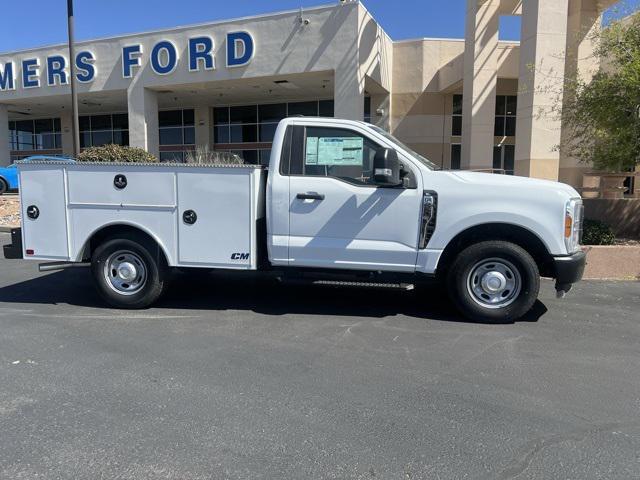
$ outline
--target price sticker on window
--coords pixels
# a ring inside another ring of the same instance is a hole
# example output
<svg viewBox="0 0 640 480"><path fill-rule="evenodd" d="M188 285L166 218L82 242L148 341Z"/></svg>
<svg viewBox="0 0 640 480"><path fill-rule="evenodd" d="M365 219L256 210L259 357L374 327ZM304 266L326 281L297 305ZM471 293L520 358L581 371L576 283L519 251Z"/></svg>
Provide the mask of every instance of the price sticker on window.
<svg viewBox="0 0 640 480"><path fill-rule="evenodd" d="M307 137L306 161L306 165L333 166L352 166L357 165L361 166L363 162L364 139L361 137Z"/></svg>

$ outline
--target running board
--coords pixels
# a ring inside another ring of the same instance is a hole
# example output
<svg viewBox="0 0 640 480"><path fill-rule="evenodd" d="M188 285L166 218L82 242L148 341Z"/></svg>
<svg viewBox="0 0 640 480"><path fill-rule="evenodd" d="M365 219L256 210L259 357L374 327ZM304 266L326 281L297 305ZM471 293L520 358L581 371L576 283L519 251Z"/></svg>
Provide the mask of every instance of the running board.
<svg viewBox="0 0 640 480"><path fill-rule="evenodd" d="M67 262L51 262L49 263L42 263L38 265L39 272L46 272L55 271L73 268L80 268L89 267L91 263Z"/></svg>
<svg viewBox="0 0 640 480"><path fill-rule="evenodd" d="M294 279L288 278L284 279L280 278L281 281L292 284L339 287L354 288L381 289L388 290L393 290L410 291L415 289L414 284L408 283L393 283L375 282L353 281L321 280L314 280Z"/></svg>

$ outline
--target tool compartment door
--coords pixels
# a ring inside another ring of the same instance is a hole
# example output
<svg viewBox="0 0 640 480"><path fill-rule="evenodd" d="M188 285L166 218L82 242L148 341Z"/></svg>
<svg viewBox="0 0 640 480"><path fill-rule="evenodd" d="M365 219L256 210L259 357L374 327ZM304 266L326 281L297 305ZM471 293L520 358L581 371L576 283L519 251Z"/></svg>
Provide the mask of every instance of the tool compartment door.
<svg viewBox="0 0 640 480"><path fill-rule="evenodd" d="M20 166L20 189L24 258L42 260L68 260L69 256L65 182L64 167L56 165L48 166L44 165Z"/></svg>
<svg viewBox="0 0 640 480"><path fill-rule="evenodd" d="M231 168L184 169L178 173L178 253L180 265L188 266L239 269L253 269L253 258L255 254L252 247L252 232L256 226L252 208L253 197L252 190L252 169Z"/></svg>

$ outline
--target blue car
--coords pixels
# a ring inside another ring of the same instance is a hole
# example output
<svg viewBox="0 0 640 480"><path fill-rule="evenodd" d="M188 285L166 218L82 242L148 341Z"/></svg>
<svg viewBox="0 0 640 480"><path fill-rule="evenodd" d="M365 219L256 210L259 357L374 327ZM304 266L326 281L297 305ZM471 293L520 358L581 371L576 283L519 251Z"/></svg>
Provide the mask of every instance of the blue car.
<svg viewBox="0 0 640 480"><path fill-rule="evenodd" d="M19 189L18 173L16 164L13 164L7 167L0 168L0 196L10 190L15 190ZM62 156L57 157L41 155L37 155L23 159L22 162L41 161L54 161L68 163L75 163L75 160L70 157Z"/></svg>

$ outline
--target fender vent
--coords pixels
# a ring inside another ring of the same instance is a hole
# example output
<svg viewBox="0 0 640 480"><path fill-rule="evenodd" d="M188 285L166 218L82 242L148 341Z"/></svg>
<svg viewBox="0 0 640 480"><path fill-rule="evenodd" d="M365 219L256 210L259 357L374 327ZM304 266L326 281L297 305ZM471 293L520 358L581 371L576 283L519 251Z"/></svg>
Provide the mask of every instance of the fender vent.
<svg viewBox="0 0 640 480"><path fill-rule="evenodd" d="M423 191L422 212L419 248L421 249L425 249L434 233L436 228L438 197L437 192L433 191Z"/></svg>

